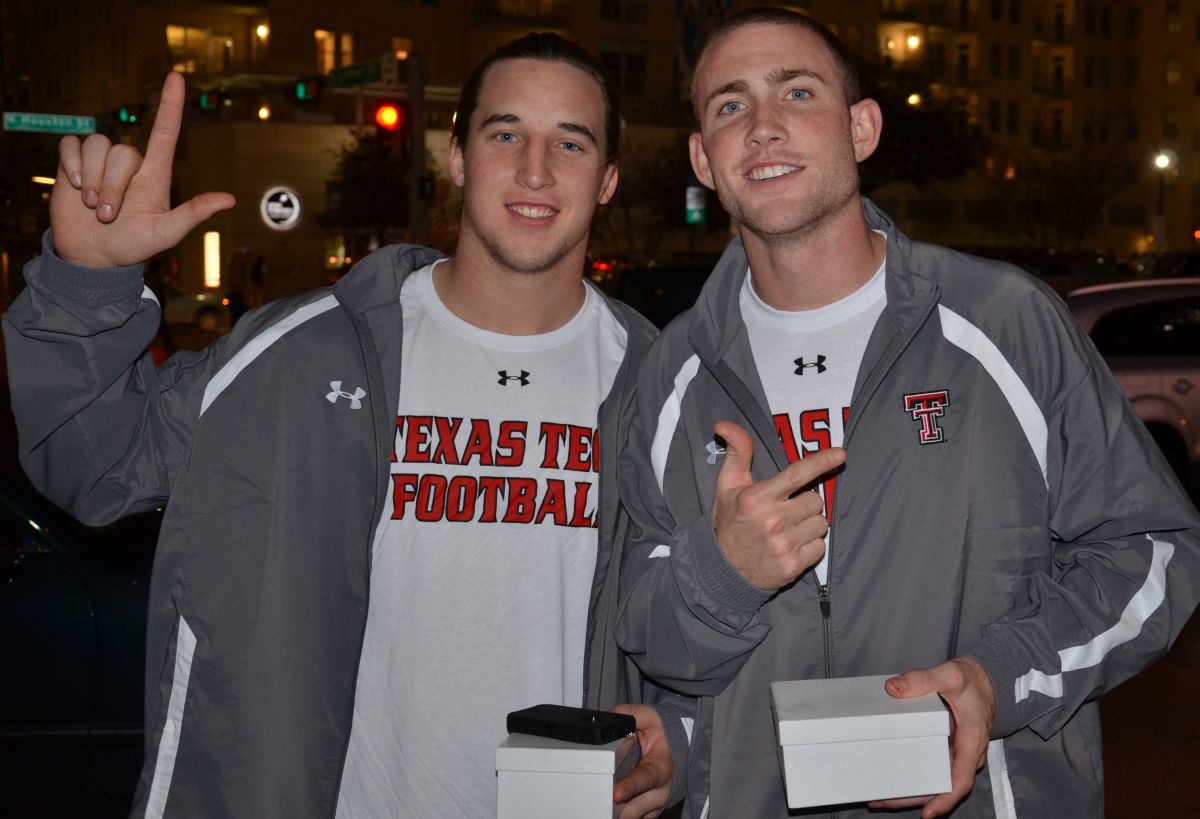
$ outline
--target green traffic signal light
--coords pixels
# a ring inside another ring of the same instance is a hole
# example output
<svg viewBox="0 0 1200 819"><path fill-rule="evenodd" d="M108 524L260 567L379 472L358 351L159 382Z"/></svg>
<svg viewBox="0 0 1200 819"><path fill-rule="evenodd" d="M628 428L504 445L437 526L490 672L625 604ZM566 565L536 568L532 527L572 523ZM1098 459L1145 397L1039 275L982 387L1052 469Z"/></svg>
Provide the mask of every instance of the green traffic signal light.
<svg viewBox="0 0 1200 819"><path fill-rule="evenodd" d="M218 103L218 95L210 92L203 92L200 94L199 105L202 110L216 110Z"/></svg>
<svg viewBox="0 0 1200 819"><path fill-rule="evenodd" d="M127 106L121 106L118 112L118 118L121 123L128 124L132 124L136 123L138 118L136 110L132 109Z"/></svg>

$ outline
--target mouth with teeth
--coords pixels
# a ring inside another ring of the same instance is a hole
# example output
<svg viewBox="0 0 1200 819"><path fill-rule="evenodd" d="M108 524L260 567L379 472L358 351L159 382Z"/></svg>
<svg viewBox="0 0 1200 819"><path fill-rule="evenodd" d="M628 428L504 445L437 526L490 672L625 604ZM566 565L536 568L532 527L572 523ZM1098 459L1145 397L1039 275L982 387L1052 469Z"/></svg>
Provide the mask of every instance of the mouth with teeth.
<svg viewBox="0 0 1200 819"><path fill-rule="evenodd" d="M533 219L545 219L554 215L558 212L556 209L546 206L538 206L522 204L513 204L507 206L510 211L522 217Z"/></svg>
<svg viewBox="0 0 1200 819"><path fill-rule="evenodd" d="M798 166L782 164L777 165L759 166L752 169L744 176L753 181L764 181L784 176L800 170Z"/></svg>

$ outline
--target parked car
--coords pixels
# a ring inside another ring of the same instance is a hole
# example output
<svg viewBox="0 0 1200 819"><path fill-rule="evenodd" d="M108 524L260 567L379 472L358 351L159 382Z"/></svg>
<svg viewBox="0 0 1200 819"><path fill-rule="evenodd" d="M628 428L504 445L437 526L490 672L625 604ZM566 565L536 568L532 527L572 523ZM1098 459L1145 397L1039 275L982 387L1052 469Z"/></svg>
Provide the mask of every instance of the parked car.
<svg viewBox="0 0 1200 819"><path fill-rule="evenodd" d="M170 288L165 293L165 302L162 307L167 325L190 325L201 331L210 333L229 328L231 321L231 315L229 309L229 298L223 293L212 292L190 293Z"/></svg>
<svg viewBox="0 0 1200 819"><path fill-rule="evenodd" d="M1080 325L1087 331L1176 473L1186 480L1200 462L1200 278L1139 280L1078 289L1067 296L1067 303Z"/></svg>
<svg viewBox="0 0 1200 819"><path fill-rule="evenodd" d="M0 678L0 816L97 819L128 815L143 755L143 682L148 584L160 515L153 512L128 518L112 526L94 529L81 525L37 493L22 476L6 474L0 479Z"/></svg>

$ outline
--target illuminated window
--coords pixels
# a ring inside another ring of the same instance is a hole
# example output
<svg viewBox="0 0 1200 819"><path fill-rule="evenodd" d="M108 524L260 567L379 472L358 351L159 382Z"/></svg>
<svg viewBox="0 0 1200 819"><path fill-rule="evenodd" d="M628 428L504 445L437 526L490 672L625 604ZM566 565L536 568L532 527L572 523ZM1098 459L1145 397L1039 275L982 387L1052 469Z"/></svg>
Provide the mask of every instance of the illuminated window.
<svg viewBox="0 0 1200 819"><path fill-rule="evenodd" d="M166 30L167 47L172 69L181 73L214 73L231 71L234 67L234 40L232 31L179 25L167 25Z"/></svg>
<svg viewBox="0 0 1200 819"><path fill-rule="evenodd" d="M344 32L339 33L331 31L318 29L314 31L314 35L316 58L316 66L319 73L326 74L336 67L347 66L354 63L355 43L354 33Z"/></svg>

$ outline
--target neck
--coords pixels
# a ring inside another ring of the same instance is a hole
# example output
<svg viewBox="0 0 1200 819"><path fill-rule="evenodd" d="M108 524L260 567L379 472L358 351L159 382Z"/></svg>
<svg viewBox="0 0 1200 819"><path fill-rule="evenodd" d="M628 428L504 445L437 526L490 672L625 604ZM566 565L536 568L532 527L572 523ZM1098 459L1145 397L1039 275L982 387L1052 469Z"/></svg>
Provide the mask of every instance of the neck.
<svg viewBox="0 0 1200 819"><path fill-rule="evenodd" d="M582 251L570 254L552 268L535 273L517 272L500 267L486 252L461 241L454 256L435 268L433 280L438 296L449 310L464 321L485 330L510 335L534 335L549 332L563 326L574 317L584 302L586 293L582 278L584 255Z"/></svg>
<svg viewBox="0 0 1200 819"><path fill-rule="evenodd" d="M865 284L878 269L886 253L886 240L869 229L864 217L860 197L854 196L847 206L803 235L782 238L755 234L743 228L742 239L753 275L755 291L765 303L779 310L793 311L816 309L844 298Z"/></svg>

